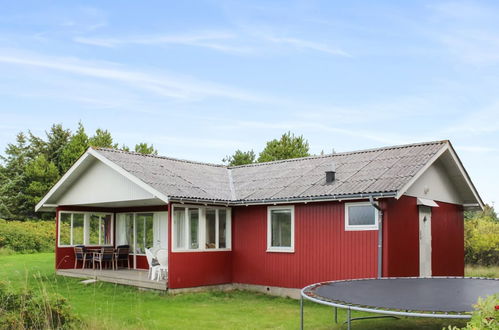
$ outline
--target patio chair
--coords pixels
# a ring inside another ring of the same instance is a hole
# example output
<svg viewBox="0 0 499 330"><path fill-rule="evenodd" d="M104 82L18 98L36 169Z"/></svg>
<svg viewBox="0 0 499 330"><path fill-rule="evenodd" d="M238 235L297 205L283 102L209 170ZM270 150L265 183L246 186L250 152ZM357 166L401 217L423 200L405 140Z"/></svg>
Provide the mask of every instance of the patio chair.
<svg viewBox="0 0 499 330"><path fill-rule="evenodd" d="M157 251L156 256L157 260L159 264L158 268L158 272L157 281L160 281L160 279L167 279L168 269L168 251L165 249L161 249Z"/></svg>
<svg viewBox="0 0 499 330"><path fill-rule="evenodd" d="M100 270L102 270L102 263L106 263L111 264L113 271L114 269L114 248L112 247L103 247L102 249L101 247L101 252L95 252L93 262L94 260L94 269L95 267L95 262L99 262Z"/></svg>
<svg viewBox="0 0 499 330"><path fill-rule="evenodd" d="M84 246L82 245L78 245L74 247L75 261L74 267L76 270L77 266L77 264L80 260L82 263L82 269L85 269L85 266L87 262L89 262L93 263L93 254L86 251Z"/></svg>
<svg viewBox="0 0 499 330"><path fill-rule="evenodd" d="M130 269L130 262L129 257L130 249L129 245L119 245L121 246L117 246L116 251L114 255L115 268L117 271L119 264L120 260L122 263L126 262L127 264L128 269Z"/></svg>
<svg viewBox="0 0 499 330"><path fill-rule="evenodd" d="M153 281L156 277L159 269L159 265L155 257L151 251L150 249L146 248L145 250L146 254L146 258L149 266L148 278Z"/></svg>

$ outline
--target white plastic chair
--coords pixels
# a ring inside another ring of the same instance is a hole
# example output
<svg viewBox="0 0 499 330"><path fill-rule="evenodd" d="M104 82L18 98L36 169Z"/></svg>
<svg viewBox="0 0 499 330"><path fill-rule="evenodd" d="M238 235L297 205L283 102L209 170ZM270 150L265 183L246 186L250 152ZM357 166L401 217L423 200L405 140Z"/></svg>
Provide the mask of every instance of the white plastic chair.
<svg viewBox="0 0 499 330"><path fill-rule="evenodd" d="M154 256L150 249L145 248L146 257L149 267L148 278L151 280L157 279L155 278L160 276L158 275L160 265L152 266L152 261L154 258Z"/></svg>
<svg viewBox="0 0 499 330"><path fill-rule="evenodd" d="M156 258L159 264L158 268L159 276L157 277L157 281L160 281L160 277L162 279L167 279L168 269L168 251L165 249L161 249L156 252Z"/></svg>
<svg viewBox="0 0 499 330"><path fill-rule="evenodd" d="M159 249L160 251L160 248L156 246L154 246L149 249L153 255L155 258L156 256L156 254Z"/></svg>

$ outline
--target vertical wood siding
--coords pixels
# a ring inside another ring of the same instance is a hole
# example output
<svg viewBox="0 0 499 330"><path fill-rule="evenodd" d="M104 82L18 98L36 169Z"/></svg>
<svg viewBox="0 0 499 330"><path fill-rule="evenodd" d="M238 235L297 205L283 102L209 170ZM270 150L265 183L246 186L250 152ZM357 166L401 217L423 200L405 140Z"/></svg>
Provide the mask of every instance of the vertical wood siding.
<svg viewBox="0 0 499 330"><path fill-rule="evenodd" d="M383 270L383 276L392 277L419 276L419 213L417 203L417 199L413 197L403 196L398 200L391 198L384 202L384 240L383 247L384 251Z"/></svg>
<svg viewBox="0 0 499 330"><path fill-rule="evenodd" d="M336 202L323 203L295 204L295 253L284 253L266 252L267 244L267 206L259 206L237 207L233 209L233 282L293 288L300 288L315 282L353 278L375 277L377 264L377 231L344 231L344 203Z"/></svg>
<svg viewBox="0 0 499 330"><path fill-rule="evenodd" d="M231 273L232 253L229 251L212 251L208 252L174 252L170 253L169 262L169 278L168 287L172 289L231 283L232 279Z"/></svg>
<svg viewBox="0 0 499 330"><path fill-rule="evenodd" d="M464 276L464 218L462 206L448 203L438 202L439 208L432 208L432 275L435 276Z"/></svg>

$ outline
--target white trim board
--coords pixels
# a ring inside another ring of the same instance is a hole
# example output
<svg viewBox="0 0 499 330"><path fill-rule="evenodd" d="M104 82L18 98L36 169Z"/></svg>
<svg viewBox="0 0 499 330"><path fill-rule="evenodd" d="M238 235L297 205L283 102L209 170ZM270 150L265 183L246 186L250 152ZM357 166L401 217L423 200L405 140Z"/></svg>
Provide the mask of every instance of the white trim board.
<svg viewBox="0 0 499 330"><path fill-rule="evenodd" d="M410 189L427 171L430 167L434 165L436 161L442 157L444 153L448 152L456 166L459 171L459 173L472 193L479 206L483 209L484 204L470 178L468 174L464 168L459 158L453 148L449 141L447 142L422 168L415 174L411 180L407 183L397 192L396 199L398 199L403 195L407 194Z"/></svg>
<svg viewBox="0 0 499 330"><path fill-rule="evenodd" d="M35 207L35 211L39 211L42 207L48 207L47 201L64 185L64 183L75 175L77 170L82 166L87 164L91 160L90 157L97 159L141 188L150 193L156 198L166 203L169 201L168 197L155 189L132 174L100 154L96 150L89 148L71 167L40 201ZM50 204L53 207L58 205Z"/></svg>

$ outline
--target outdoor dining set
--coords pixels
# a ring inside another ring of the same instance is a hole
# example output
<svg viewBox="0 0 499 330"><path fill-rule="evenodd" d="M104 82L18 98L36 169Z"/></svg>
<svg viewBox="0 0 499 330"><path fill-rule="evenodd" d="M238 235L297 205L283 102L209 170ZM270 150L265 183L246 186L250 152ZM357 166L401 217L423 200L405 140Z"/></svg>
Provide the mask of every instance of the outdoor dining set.
<svg viewBox="0 0 499 330"><path fill-rule="evenodd" d="M112 270L118 270L120 265L125 266L130 269L130 245L122 245L115 247L89 247L82 245L74 246L75 261L74 266L75 270L81 261L81 267L83 270L87 266L95 270L98 263L98 270L103 270L103 265L112 268ZM146 257L149 266L148 279L158 281L162 279L167 279L168 271L168 252L166 249L162 249L155 247L145 249Z"/></svg>

